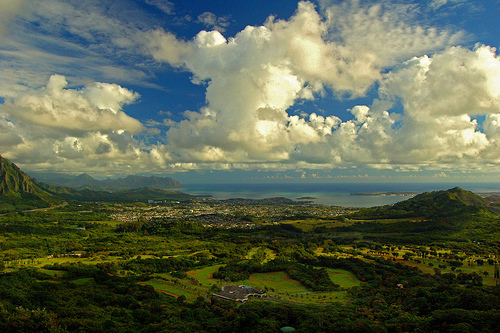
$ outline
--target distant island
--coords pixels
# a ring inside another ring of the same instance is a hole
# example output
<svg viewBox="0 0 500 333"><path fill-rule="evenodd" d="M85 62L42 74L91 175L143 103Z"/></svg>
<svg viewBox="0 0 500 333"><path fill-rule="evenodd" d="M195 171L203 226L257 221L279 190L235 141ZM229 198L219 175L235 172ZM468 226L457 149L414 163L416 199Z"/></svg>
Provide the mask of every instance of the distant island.
<svg viewBox="0 0 500 333"><path fill-rule="evenodd" d="M305 197L300 197L295 200L298 200L300 201L305 200L314 200L318 199L316 197L308 196L303 196Z"/></svg>
<svg viewBox="0 0 500 333"><path fill-rule="evenodd" d="M352 193L349 195L354 196L396 196L413 197L420 193L414 192L375 192L373 193Z"/></svg>

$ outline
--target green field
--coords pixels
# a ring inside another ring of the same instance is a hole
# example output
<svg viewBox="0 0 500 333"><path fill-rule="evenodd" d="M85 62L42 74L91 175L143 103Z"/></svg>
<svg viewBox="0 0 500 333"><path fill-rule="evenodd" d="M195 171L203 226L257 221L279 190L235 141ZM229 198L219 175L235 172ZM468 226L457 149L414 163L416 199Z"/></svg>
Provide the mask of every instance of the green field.
<svg viewBox="0 0 500 333"><path fill-rule="evenodd" d="M220 285L220 281L212 278L212 274L218 270L222 265L211 266L186 272L188 279L177 279L166 273L157 274L154 276L159 277L140 283L152 286L156 290L172 296L177 297L184 295L188 301L194 300L199 296L204 296L212 285L216 284ZM196 280L200 284L195 286L195 282L192 279Z"/></svg>
<svg viewBox="0 0 500 333"><path fill-rule="evenodd" d="M143 285L148 285L152 286L155 290L159 291L177 298L182 295L186 297L186 300L190 301L194 301L198 296L204 295L206 290L202 288L193 286L187 286L183 284L175 284L172 282L159 279L154 279L139 283Z"/></svg>
<svg viewBox="0 0 500 333"><path fill-rule="evenodd" d="M361 285L361 282L350 272L345 270L339 269L334 269L328 268L327 271L332 282L337 284L341 286L343 288L348 289L353 287L357 287Z"/></svg>
<svg viewBox="0 0 500 333"><path fill-rule="evenodd" d="M45 274L49 275L53 277L62 277L66 275L66 273L65 271L55 270L51 270L40 268L40 272L44 273Z"/></svg>
<svg viewBox="0 0 500 333"><path fill-rule="evenodd" d="M213 265L215 266L211 266L200 269L190 271L186 272L187 275L196 279L201 285L206 286L210 286L214 284L217 284L219 281L213 278L212 279L212 274L218 270L218 268L224 265Z"/></svg>
<svg viewBox="0 0 500 333"><path fill-rule="evenodd" d="M249 279L240 282L240 284L253 286L267 291L268 295L271 299L275 297L285 301L304 304L330 304L334 302L344 302L348 300L347 291L325 292L315 292L311 291L305 287L299 282L290 278L286 272L275 272L273 273L256 273L251 275ZM356 286L360 286L360 281L355 278L353 274L347 271L338 269L329 269L328 272L333 282L338 284L347 289Z"/></svg>
<svg viewBox="0 0 500 333"><path fill-rule="evenodd" d="M255 273L251 275L249 279L239 282L238 284L248 285L256 287L262 289L266 289L266 286L270 290L275 292L279 294L292 294L305 293L310 291L297 281L290 278L287 273L283 272L274 272L272 273Z"/></svg>
<svg viewBox="0 0 500 333"><path fill-rule="evenodd" d="M251 274L249 279L232 283L224 282L213 278L212 274L218 270L222 265L216 265L186 272L190 279L176 279L165 273L161 274L156 274L157 278L140 283L152 286L156 290L172 296L177 297L184 295L186 299L191 301L202 295L206 295L214 284L220 286L226 284L249 285L264 290L268 295L268 300L280 299L283 301L305 304L330 304L333 302L344 302L348 300L346 290L333 292L315 292L308 289L299 282L290 278L286 272L258 273ZM329 275L333 283L339 284L344 289L360 286L361 282L350 272L342 269L327 269ZM196 286L192 279L194 279L200 283Z"/></svg>

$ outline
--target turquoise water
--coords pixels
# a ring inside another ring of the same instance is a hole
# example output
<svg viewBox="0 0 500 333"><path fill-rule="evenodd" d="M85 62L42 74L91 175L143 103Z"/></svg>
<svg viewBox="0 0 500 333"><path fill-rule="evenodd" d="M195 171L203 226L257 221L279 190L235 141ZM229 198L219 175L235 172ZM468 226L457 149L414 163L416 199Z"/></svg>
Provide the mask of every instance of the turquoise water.
<svg viewBox="0 0 500 333"><path fill-rule="evenodd" d="M298 184L189 184L181 191L194 195L209 195L217 199L239 198L258 199L273 197L283 197L295 200L302 197L314 197L313 203L349 207L370 207L386 205L409 199L409 196L358 196L350 194L357 193L411 192L419 193L440 190L446 190L457 186L476 193L500 192L500 183L367 183L363 184L359 183L321 184L307 184L302 183Z"/></svg>

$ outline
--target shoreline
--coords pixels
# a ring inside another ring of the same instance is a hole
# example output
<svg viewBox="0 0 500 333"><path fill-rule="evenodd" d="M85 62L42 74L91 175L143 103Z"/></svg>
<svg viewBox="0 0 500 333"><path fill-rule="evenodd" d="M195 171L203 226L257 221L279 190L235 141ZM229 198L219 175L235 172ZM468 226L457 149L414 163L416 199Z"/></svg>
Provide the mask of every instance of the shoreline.
<svg viewBox="0 0 500 333"><path fill-rule="evenodd" d="M413 197L419 194L418 192L368 192L366 193L352 193L349 195L354 196L388 196L409 197Z"/></svg>

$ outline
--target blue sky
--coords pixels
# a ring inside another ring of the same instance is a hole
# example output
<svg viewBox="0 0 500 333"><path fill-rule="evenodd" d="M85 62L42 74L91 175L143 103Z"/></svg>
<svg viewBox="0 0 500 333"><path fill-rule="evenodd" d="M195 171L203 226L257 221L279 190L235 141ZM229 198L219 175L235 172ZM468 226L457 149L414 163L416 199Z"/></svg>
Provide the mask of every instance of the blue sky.
<svg viewBox="0 0 500 333"><path fill-rule="evenodd" d="M331 182L500 181L500 59L496 48L500 45L500 1L456 0L397 0L377 1L353 0L279 1L55 0L0 0L0 153L28 171L88 173L97 178L130 174L169 175L184 182Z"/></svg>

